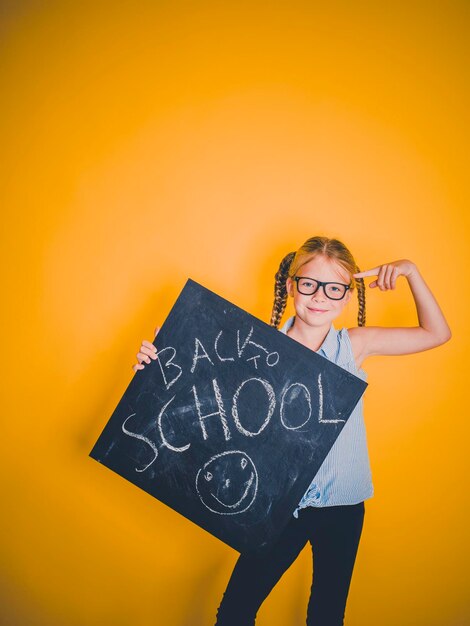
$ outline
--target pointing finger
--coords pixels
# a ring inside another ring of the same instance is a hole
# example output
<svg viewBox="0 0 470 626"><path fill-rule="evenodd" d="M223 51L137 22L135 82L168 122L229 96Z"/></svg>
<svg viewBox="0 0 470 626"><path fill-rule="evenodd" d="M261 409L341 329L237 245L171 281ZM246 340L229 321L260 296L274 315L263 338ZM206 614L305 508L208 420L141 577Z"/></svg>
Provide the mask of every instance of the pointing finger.
<svg viewBox="0 0 470 626"><path fill-rule="evenodd" d="M353 274L353 277L358 278L358 277L377 276L379 272L381 266L378 266L378 267L365 271Z"/></svg>
<svg viewBox="0 0 470 626"><path fill-rule="evenodd" d="M381 266L379 266L372 269L365 271L353 274L353 277L358 278L358 277L377 276L379 272Z"/></svg>

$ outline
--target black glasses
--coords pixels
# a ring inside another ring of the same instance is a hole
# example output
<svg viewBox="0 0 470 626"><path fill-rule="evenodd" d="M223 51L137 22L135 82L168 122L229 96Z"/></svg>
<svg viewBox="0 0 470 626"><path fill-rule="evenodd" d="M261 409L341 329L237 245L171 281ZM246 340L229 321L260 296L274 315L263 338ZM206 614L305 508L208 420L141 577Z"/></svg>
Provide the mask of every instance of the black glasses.
<svg viewBox="0 0 470 626"><path fill-rule="evenodd" d="M313 295L321 286L325 295L330 299L335 300L339 300L343 299L347 291L351 286L351 284L346 284L334 282L324 282L306 277L294 277L293 279L296 283L298 292L304 295Z"/></svg>

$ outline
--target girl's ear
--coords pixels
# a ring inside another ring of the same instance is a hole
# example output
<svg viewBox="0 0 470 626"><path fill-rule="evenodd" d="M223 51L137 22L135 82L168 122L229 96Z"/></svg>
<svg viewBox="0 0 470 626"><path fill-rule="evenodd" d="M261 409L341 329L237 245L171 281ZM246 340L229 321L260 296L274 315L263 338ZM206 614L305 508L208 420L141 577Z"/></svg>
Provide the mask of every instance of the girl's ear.
<svg viewBox="0 0 470 626"><path fill-rule="evenodd" d="M286 281L286 287L288 296L293 296L292 290L293 286L293 282L291 278L289 276Z"/></svg>

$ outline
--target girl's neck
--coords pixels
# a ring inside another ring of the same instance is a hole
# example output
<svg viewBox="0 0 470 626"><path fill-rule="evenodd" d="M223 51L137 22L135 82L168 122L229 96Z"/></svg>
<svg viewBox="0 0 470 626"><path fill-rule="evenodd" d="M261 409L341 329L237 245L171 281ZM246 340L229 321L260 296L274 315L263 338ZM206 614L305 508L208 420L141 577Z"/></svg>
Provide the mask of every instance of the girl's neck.
<svg viewBox="0 0 470 626"><path fill-rule="evenodd" d="M316 352L320 349L331 327L331 323L325 326L315 327L310 326L295 315L293 324L286 334L290 337L312 350Z"/></svg>

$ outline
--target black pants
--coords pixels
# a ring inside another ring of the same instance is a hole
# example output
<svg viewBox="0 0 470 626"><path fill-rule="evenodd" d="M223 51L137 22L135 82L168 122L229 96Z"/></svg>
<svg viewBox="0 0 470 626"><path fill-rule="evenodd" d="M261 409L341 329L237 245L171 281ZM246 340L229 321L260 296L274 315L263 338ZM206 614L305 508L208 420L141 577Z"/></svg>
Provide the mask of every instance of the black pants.
<svg viewBox="0 0 470 626"><path fill-rule="evenodd" d="M314 572L307 614L307 626L343 626L345 607L364 520L365 510L364 501L359 504L327 507L310 507L300 510L298 519L293 517L275 544L266 552L261 555L242 554L237 561L217 613L216 626L253 626L260 606L283 574L293 562L307 542L311 542L314 561Z"/></svg>

